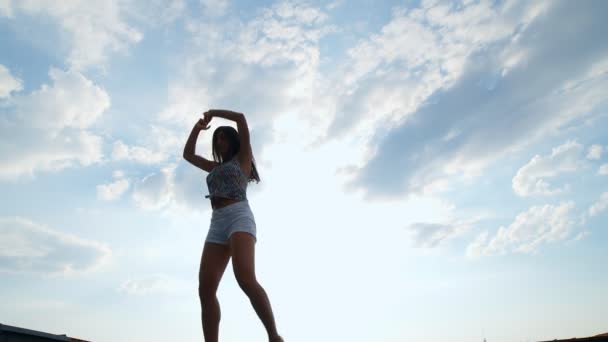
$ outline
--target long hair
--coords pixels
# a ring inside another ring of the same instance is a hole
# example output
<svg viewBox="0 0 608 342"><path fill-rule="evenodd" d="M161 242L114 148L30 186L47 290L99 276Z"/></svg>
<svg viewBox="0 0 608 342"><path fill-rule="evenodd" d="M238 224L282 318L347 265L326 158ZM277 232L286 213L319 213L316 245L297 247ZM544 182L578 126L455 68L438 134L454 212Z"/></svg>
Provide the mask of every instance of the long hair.
<svg viewBox="0 0 608 342"><path fill-rule="evenodd" d="M236 129L230 126L221 126L216 128L213 134L212 141L212 150L214 161L221 163L225 162L225 161L220 153L218 153L217 146L217 138L219 133L222 132L224 136L229 142L228 160L235 156L240 150L240 140L238 132ZM254 160L252 155L251 172L249 176L249 181L255 181L259 183L260 179Z"/></svg>

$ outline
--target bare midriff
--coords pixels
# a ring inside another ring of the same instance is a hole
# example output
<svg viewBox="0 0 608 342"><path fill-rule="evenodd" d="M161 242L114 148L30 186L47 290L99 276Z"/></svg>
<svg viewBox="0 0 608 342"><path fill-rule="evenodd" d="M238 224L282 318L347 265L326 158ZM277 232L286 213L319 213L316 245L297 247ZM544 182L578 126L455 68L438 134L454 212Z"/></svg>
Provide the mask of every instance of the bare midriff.
<svg viewBox="0 0 608 342"><path fill-rule="evenodd" d="M242 200L215 196L210 198L211 202L211 205L213 209L218 209L234 203L240 202Z"/></svg>

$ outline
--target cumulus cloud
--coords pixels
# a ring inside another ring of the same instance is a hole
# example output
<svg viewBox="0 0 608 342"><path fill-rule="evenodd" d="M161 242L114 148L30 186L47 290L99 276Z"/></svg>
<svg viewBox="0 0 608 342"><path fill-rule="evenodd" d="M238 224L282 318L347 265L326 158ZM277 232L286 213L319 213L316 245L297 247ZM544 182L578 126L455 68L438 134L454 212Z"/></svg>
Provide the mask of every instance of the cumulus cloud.
<svg viewBox="0 0 608 342"><path fill-rule="evenodd" d="M519 1L503 2L478 1L454 5L430 2L411 10L396 10L390 22L369 39L363 39L350 53L351 59L344 68L342 97L328 136L354 135L365 141L363 150L368 157L358 162L348 186L363 189L368 196L400 196L427 192L433 184L449 183L459 177L469 179L479 176L490 165L505 156L519 151L549 134L556 134L574 120L595 115L606 101L604 91L608 86L605 60L608 55L608 42L601 39L598 28L606 25L600 9L607 6L603 1L590 6L579 6L568 1L534 2ZM576 25L566 27L560 23L573 16L580 19Z"/></svg>
<svg viewBox="0 0 608 342"><path fill-rule="evenodd" d="M567 188L552 188L547 181L548 178L553 178L563 173L574 172L581 168L584 162L583 155L584 147L575 141L569 141L553 149L551 154L547 156L542 156L536 155L525 165L518 170L512 181L512 186L516 194L523 197L535 195L554 195L562 192Z"/></svg>
<svg viewBox="0 0 608 342"><path fill-rule="evenodd" d="M82 74L76 71L64 71L53 68L48 72L52 82L51 86L45 84L39 89L27 95L15 97L14 102L18 110L28 114L29 122L37 128L49 130L53 135L66 128L85 129L92 125L110 105L110 99L105 90L88 79ZM23 116L22 112L16 114Z"/></svg>
<svg viewBox="0 0 608 342"><path fill-rule="evenodd" d="M135 183L132 197L138 207L148 210L156 210L161 208L168 204L172 200L171 190L173 179L173 173L176 166L172 165L163 168L159 172L150 174Z"/></svg>
<svg viewBox="0 0 608 342"><path fill-rule="evenodd" d="M210 207L208 198L203 197L208 194L206 180L207 173L184 161L180 161L175 169L172 191L175 205L181 208L193 210L199 210Z"/></svg>
<svg viewBox="0 0 608 342"><path fill-rule="evenodd" d="M206 188L205 177L206 173L183 161L176 164L171 164L160 169L160 171L146 176L135 184L135 188L133 194L133 199L138 207L147 210L161 210L169 208L179 209L196 210L208 207L208 200L204 196L208 193Z"/></svg>
<svg viewBox="0 0 608 342"><path fill-rule="evenodd" d="M12 15L13 17L12 1L10 0L6 0L4 1L0 1L0 15L11 17Z"/></svg>
<svg viewBox="0 0 608 342"><path fill-rule="evenodd" d="M166 156L161 153L153 151L144 147L138 146L129 146L119 140L114 143L112 153L112 159L116 161L126 160L130 160L145 164L153 164L158 163L165 160Z"/></svg>
<svg viewBox="0 0 608 342"><path fill-rule="evenodd" d="M471 220L454 220L453 222L445 223L430 223L420 222L414 223L408 226L407 229L412 235L412 242L416 247L427 248L434 248L450 240L469 232L478 218Z"/></svg>
<svg viewBox="0 0 608 342"><path fill-rule="evenodd" d="M121 140L116 140L113 145L112 150L112 160L117 161L131 161L148 165L161 163L169 159L181 158L181 152L186 139L181 139L173 130L161 127L155 124L151 124L146 132L146 135L140 145L128 145Z"/></svg>
<svg viewBox="0 0 608 342"><path fill-rule="evenodd" d="M230 4L228 0L200 0L203 7L203 10L206 15L213 16L219 16L224 14L228 8L229 4Z"/></svg>
<svg viewBox="0 0 608 342"><path fill-rule="evenodd" d="M509 253L533 253L537 252L541 245L558 241L563 240L571 236L573 231L577 225L576 220L572 218L572 211L575 206L573 202L565 202L558 205L553 205L533 206L526 211L517 215L514 221L507 227L501 226L493 237L486 231L479 234L473 242L468 245L467 252L467 256L474 257L488 255L499 255Z"/></svg>
<svg viewBox="0 0 608 342"><path fill-rule="evenodd" d="M71 275L94 271L103 266L111 256L111 250L102 243L88 240L58 231L24 218L6 218L0 218L0 271L15 273L30 273L46 275Z"/></svg>
<svg viewBox="0 0 608 342"><path fill-rule="evenodd" d="M605 193L602 193L599 199L589 208L588 212L590 216L595 216L602 212L608 208L608 192L603 192Z"/></svg>
<svg viewBox="0 0 608 342"><path fill-rule="evenodd" d="M15 179L25 175L32 175L38 171L56 171L79 164L85 166L100 162L102 158L102 138L92 133L88 130L110 105L110 99L105 91L77 71L63 71L52 68L49 73L52 83L42 85L39 89L27 94L21 94L11 97L6 110L8 114L0 122L0 155L5 162L0 165L0 179Z"/></svg>
<svg viewBox="0 0 608 342"><path fill-rule="evenodd" d="M185 0L129 0L120 2L122 6L121 8L128 18L147 27L155 27L168 25L182 17L186 11L188 7Z"/></svg>
<svg viewBox="0 0 608 342"><path fill-rule="evenodd" d="M125 15L131 3L114 0L110 1L92 2L84 0L62 2L50 1L9 1L4 10L0 11L2 15L12 18L18 14L33 15L44 15L54 19L71 46L68 59L71 67L75 69L80 69L90 66L103 65L107 61L109 52L125 52L129 46L140 41L143 37L142 33L127 22Z"/></svg>
<svg viewBox="0 0 608 342"><path fill-rule="evenodd" d="M601 158L603 151L603 146L601 145L595 144L591 146L590 146L588 150L588 152L586 158L592 160L597 160Z"/></svg>
<svg viewBox="0 0 608 342"><path fill-rule="evenodd" d="M590 235L591 235L591 232L587 230L581 232L572 240L575 241L579 241L584 239Z"/></svg>
<svg viewBox="0 0 608 342"><path fill-rule="evenodd" d="M9 69L7 69L4 65L0 64L0 99L9 97L11 94L13 92L22 90L22 81L12 75Z"/></svg>
<svg viewBox="0 0 608 342"><path fill-rule="evenodd" d="M125 176L125 172L121 170L117 170L113 172L113 178L119 179L120 178L124 178Z"/></svg>
<svg viewBox="0 0 608 342"><path fill-rule="evenodd" d="M344 0L334 0L326 5L326 9L329 10L333 10L340 7L344 4Z"/></svg>
<svg viewBox="0 0 608 342"><path fill-rule="evenodd" d="M347 52L351 58L339 75L344 81L344 95L335 120L330 129L330 135L338 135L352 130L357 131L386 120L396 123L415 111L430 94L442 88L449 88L464 72L467 61L477 52L506 39L513 34L517 26L526 27L535 15L523 15L531 10L520 4L513 6L494 6L488 0L458 5L443 3L423 3L420 7L412 9L395 8L391 19L380 31L361 41ZM508 60L513 67L522 57L515 59L508 53L498 61Z"/></svg>
<svg viewBox="0 0 608 342"><path fill-rule="evenodd" d="M278 117L285 115L297 115L312 123L328 120L326 113L320 110L325 104L324 90L326 86L322 75L319 71L320 57L319 40L331 31L331 26L326 24L327 15L321 10L312 6L299 3L282 2L261 10L255 17L245 20L232 16L220 21L189 21L187 28L191 35L190 49L184 57L175 79L169 83L169 105L159 113L159 120L182 130L193 125L202 112L208 108L227 108L244 112L247 116L251 131L264 133L252 141L258 145L258 154L266 142L259 138L272 138L271 130ZM307 138L311 140L316 129L308 132ZM226 124L217 119L212 124Z"/></svg>
<svg viewBox="0 0 608 342"><path fill-rule="evenodd" d="M608 175L608 164L603 164L599 167L598 172L598 174L601 175Z"/></svg>
<svg viewBox="0 0 608 342"><path fill-rule="evenodd" d="M107 184L101 184L96 187L97 191L97 197L102 200L107 201L112 201L117 199L121 197L128 189L130 185L130 181L122 176L117 176L115 181Z"/></svg>

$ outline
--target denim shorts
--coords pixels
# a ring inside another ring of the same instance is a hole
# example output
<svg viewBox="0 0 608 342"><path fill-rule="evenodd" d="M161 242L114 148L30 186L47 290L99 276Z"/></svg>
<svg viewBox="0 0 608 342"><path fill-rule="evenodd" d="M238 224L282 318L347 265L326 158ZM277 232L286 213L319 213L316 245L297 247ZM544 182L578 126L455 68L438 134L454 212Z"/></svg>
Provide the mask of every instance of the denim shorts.
<svg viewBox="0 0 608 342"><path fill-rule="evenodd" d="M235 232L247 232L251 234L257 243L256 229L256 225L254 217L248 202L247 200L243 200L212 211L211 221L208 233L205 241L227 245L230 237Z"/></svg>

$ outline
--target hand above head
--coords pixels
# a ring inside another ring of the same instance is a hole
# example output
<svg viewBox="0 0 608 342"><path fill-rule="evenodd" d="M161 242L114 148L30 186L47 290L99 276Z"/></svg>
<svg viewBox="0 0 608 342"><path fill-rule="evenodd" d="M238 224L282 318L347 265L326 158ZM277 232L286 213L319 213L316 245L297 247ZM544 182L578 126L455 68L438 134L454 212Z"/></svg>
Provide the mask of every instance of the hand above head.
<svg viewBox="0 0 608 342"><path fill-rule="evenodd" d="M244 114L240 113L234 111L221 109L211 109L202 114L206 117L217 117L225 119L234 121L238 121Z"/></svg>
<svg viewBox="0 0 608 342"><path fill-rule="evenodd" d="M216 116L217 113L216 113L218 110L211 109L206 111L203 114L204 117L207 117L212 118L210 117Z"/></svg>
<svg viewBox="0 0 608 342"><path fill-rule="evenodd" d="M204 117L197 122L195 126L197 128L200 130L206 130L210 128L209 124L212 118L212 116L207 114L207 113L208 112L204 113Z"/></svg>

